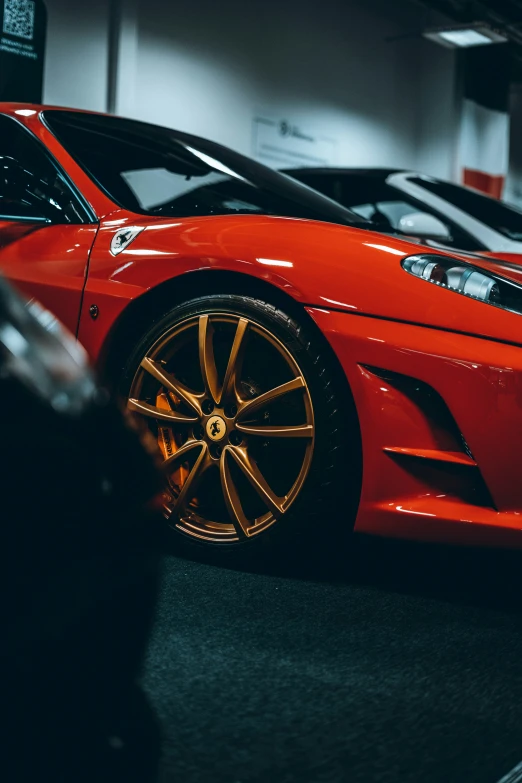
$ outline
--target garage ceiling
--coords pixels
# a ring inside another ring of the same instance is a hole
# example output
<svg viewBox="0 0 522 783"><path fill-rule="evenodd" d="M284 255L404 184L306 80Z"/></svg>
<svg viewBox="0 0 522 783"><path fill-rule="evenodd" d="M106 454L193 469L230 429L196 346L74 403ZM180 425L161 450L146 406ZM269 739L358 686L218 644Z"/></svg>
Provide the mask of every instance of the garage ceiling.
<svg viewBox="0 0 522 783"><path fill-rule="evenodd" d="M457 23L486 22L503 33L507 37L515 59L516 65L514 76L517 81L522 81L522 0L417 0L417 2L429 9L443 14Z"/></svg>

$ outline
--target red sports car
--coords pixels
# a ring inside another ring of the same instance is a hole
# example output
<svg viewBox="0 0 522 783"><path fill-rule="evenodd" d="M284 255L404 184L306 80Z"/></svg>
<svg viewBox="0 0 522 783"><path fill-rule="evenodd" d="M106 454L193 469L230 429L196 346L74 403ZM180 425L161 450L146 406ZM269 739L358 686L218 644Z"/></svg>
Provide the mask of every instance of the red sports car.
<svg viewBox="0 0 522 783"><path fill-rule="evenodd" d="M334 540L353 527L364 532L421 539L516 546L522 543L522 485L518 461L522 432L522 269L420 247L396 237L370 232L352 212L278 173L209 141L147 124L95 114L22 105L0 106L0 270L62 319L83 344L102 373L152 431L163 453L166 484L164 503L171 529L188 541L243 552L270 543ZM39 459L45 458L45 444L38 440L38 423L30 422ZM20 422L21 436L29 422Z"/></svg>

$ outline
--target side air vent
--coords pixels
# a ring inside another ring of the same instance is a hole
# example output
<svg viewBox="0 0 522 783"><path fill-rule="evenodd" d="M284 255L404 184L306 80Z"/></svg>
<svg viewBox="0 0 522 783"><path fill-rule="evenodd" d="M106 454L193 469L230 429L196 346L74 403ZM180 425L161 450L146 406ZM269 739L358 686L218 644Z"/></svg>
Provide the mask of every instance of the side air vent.
<svg viewBox="0 0 522 783"><path fill-rule="evenodd" d="M403 427L388 428L381 441L383 452L405 469L419 485L436 494L457 497L469 503L486 507L495 508L489 491L482 477L479 467L446 403L438 392L423 381L383 369L365 365L364 370L383 381L388 388L380 390L388 396L392 395L393 403L409 421L423 422L414 431L414 435L405 436Z"/></svg>
<svg viewBox="0 0 522 783"><path fill-rule="evenodd" d="M390 447L384 447L384 451L392 455L408 457L435 462L447 463L449 465L455 465L476 468L477 464L473 458L467 454L458 452L430 449L412 448Z"/></svg>
<svg viewBox="0 0 522 783"><path fill-rule="evenodd" d="M434 389L423 381L401 374L375 367L365 365L365 369L390 384L399 392L408 398L415 406L421 410L433 431L446 434L449 440L453 442L453 449L442 449L447 450L464 451L473 461L473 456L456 422L440 394Z"/></svg>

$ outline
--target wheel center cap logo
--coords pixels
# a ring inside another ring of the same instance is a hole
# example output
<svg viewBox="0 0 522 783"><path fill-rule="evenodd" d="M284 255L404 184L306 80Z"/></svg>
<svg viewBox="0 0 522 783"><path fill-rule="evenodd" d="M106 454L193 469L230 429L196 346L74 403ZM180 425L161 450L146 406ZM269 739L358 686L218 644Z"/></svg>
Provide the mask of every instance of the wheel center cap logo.
<svg viewBox="0 0 522 783"><path fill-rule="evenodd" d="M223 418L219 416L215 415L210 418L207 422L206 427L207 436L213 441L219 441L225 436L226 432L226 424Z"/></svg>

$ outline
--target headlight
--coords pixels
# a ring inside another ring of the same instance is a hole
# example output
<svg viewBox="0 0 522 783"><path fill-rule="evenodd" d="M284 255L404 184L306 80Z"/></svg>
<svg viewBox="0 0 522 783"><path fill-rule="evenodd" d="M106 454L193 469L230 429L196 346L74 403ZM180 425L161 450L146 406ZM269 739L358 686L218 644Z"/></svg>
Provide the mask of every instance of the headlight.
<svg viewBox="0 0 522 783"><path fill-rule="evenodd" d="M402 266L408 273L426 281L468 297L491 305L522 314L522 286L501 277L496 274L476 267L466 262L440 255L433 255L423 254L408 257L402 261Z"/></svg>

